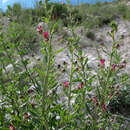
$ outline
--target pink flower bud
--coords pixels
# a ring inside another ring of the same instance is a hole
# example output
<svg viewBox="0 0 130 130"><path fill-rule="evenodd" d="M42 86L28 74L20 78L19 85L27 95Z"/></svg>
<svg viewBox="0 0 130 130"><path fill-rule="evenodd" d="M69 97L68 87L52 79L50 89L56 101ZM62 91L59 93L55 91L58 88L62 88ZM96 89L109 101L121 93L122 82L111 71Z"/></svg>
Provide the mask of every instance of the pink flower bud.
<svg viewBox="0 0 130 130"><path fill-rule="evenodd" d="M43 32L41 26L38 26L37 28L37 32L42 33Z"/></svg>
<svg viewBox="0 0 130 130"><path fill-rule="evenodd" d="M106 104L105 106L104 102L102 102L101 106L104 112L106 111Z"/></svg>
<svg viewBox="0 0 130 130"><path fill-rule="evenodd" d="M112 67L113 71L117 71L116 70L117 65L115 64L113 64Z"/></svg>
<svg viewBox="0 0 130 130"><path fill-rule="evenodd" d="M118 66L120 66L120 70L121 69L126 67L126 61L125 60Z"/></svg>
<svg viewBox="0 0 130 130"><path fill-rule="evenodd" d="M115 94L117 95L115 96L119 95L119 90L117 90Z"/></svg>
<svg viewBox="0 0 130 130"><path fill-rule="evenodd" d="M79 67L77 67L76 69L77 73L79 71Z"/></svg>
<svg viewBox="0 0 130 130"><path fill-rule="evenodd" d="M55 14L52 16L53 20L56 20L56 15Z"/></svg>
<svg viewBox="0 0 130 130"><path fill-rule="evenodd" d="M120 46L118 43L116 46L117 50Z"/></svg>
<svg viewBox="0 0 130 130"><path fill-rule="evenodd" d="M43 36L47 41L49 39L49 35L48 32L43 32Z"/></svg>
<svg viewBox="0 0 130 130"><path fill-rule="evenodd" d="M12 125L14 124L10 124L9 129L10 130L15 130L14 126Z"/></svg>
<svg viewBox="0 0 130 130"><path fill-rule="evenodd" d="M93 101L96 105L97 107L98 105L98 101L97 97L93 97Z"/></svg>
<svg viewBox="0 0 130 130"><path fill-rule="evenodd" d="M105 66L105 59L100 59L100 66L103 67Z"/></svg>
<svg viewBox="0 0 130 130"><path fill-rule="evenodd" d="M81 82L78 87L78 89L84 88L83 87L83 82Z"/></svg>
<svg viewBox="0 0 130 130"><path fill-rule="evenodd" d="M67 81L66 82L65 80L64 85L67 89L69 86L69 82Z"/></svg>
<svg viewBox="0 0 130 130"><path fill-rule="evenodd" d="M111 93L109 96L109 98L112 98L113 94Z"/></svg>

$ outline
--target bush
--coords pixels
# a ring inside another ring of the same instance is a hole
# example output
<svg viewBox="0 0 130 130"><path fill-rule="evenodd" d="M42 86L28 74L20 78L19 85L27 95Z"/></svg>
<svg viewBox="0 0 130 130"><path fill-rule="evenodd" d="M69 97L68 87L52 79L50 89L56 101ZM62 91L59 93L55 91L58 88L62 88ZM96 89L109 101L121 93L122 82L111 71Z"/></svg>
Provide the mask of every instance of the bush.
<svg viewBox="0 0 130 130"><path fill-rule="evenodd" d="M93 5L83 4L80 6L75 8L79 8L79 11L82 18L83 23L81 23L87 27L87 28L91 28L100 27L106 25L107 25L113 20L117 18L123 17L124 18L129 20L130 17L129 14L130 9L129 8L126 4L117 2L117 3L115 2L113 3L98 3Z"/></svg>
<svg viewBox="0 0 130 130"><path fill-rule="evenodd" d="M6 12L6 15L11 18L11 17L15 17L13 16L17 17L18 20L21 15L22 9L22 8L20 4L19 3L15 3L12 8L9 4L8 7L8 8Z"/></svg>
<svg viewBox="0 0 130 130"><path fill-rule="evenodd" d="M66 19L64 18L68 15L67 6L65 5L63 5L59 3L49 3L49 8L52 8L52 14L54 14L58 17L56 18L64 19Z"/></svg>
<svg viewBox="0 0 130 130"><path fill-rule="evenodd" d="M128 80L128 82L127 83L122 86L124 87L121 87L119 91L119 95L116 96L118 97L116 97L110 102L109 107L111 112L115 114L115 113L119 113L127 117L129 117L130 115L130 81ZM125 75L124 74L123 79L129 79L130 79L130 76L129 75Z"/></svg>
<svg viewBox="0 0 130 130"><path fill-rule="evenodd" d="M23 24L13 23L7 28L6 33L6 35L5 35L6 41L13 43L21 42L21 48L24 49L25 53L33 52L34 50L34 53L37 45L38 47L38 40L36 31L31 26ZM6 37L7 35L8 37L7 39Z"/></svg>
<svg viewBox="0 0 130 130"><path fill-rule="evenodd" d="M79 9L75 8L72 8L71 13L73 21L73 24L81 24L83 19L82 14L81 15Z"/></svg>
<svg viewBox="0 0 130 130"><path fill-rule="evenodd" d="M35 24L40 21L41 21L40 18L41 17L45 16L46 14L45 15L45 10L44 6L40 6L36 7L33 9L29 8L31 9L26 9L22 8L20 4L15 3L13 6L14 7L8 6L7 12L6 10L5 14L6 16L10 17L11 20L16 22L18 23L31 24L29 25Z"/></svg>

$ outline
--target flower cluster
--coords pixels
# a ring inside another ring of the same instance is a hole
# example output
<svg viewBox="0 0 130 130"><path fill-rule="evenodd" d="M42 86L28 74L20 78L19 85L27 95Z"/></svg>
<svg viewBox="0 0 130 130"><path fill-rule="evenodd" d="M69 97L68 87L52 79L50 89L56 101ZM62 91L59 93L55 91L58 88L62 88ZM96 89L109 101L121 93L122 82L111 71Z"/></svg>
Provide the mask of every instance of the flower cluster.
<svg viewBox="0 0 130 130"><path fill-rule="evenodd" d="M43 32L42 27L40 26L38 26L36 30L38 31L36 32L38 32L43 35L43 36L45 40L49 40L49 33L47 32Z"/></svg>

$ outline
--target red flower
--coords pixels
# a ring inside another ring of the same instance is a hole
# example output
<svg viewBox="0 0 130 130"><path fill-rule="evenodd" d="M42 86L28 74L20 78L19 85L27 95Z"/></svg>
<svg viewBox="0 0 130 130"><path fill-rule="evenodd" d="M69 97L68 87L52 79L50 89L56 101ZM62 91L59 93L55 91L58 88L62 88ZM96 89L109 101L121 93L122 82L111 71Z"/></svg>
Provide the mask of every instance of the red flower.
<svg viewBox="0 0 130 130"><path fill-rule="evenodd" d="M38 26L37 29L38 32L41 33L43 32L41 26Z"/></svg>
<svg viewBox="0 0 130 130"><path fill-rule="evenodd" d="M31 103L32 108L35 108L35 105L37 104Z"/></svg>
<svg viewBox="0 0 130 130"><path fill-rule="evenodd" d="M98 101L97 97L93 97L93 101L96 105L97 106L98 105Z"/></svg>
<svg viewBox="0 0 130 130"><path fill-rule="evenodd" d="M116 46L117 50L120 46L118 43Z"/></svg>
<svg viewBox="0 0 130 130"><path fill-rule="evenodd" d="M65 81L64 84L64 85L67 89L69 86L69 82Z"/></svg>
<svg viewBox="0 0 130 130"><path fill-rule="evenodd" d="M116 93L116 95L119 95L119 90L117 90Z"/></svg>
<svg viewBox="0 0 130 130"><path fill-rule="evenodd" d="M29 117L28 113L25 113L24 116L25 119L28 119Z"/></svg>
<svg viewBox="0 0 130 130"><path fill-rule="evenodd" d="M23 95L19 97L22 99L26 97Z"/></svg>
<svg viewBox="0 0 130 130"><path fill-rule="evenodd" d="M81 82L78 87L78 89L84 88L83 87L83 82Z"/></svg>
<svg viewBox="0 0 130 130"><path fill-rule="evenodd" d="M55 14L51 17L55 20L56 20L56 16Z"/></svg>
<svg viewBox="0 0 130 130"><path fill-rule="evenodd" d="M78 68L77 66L76 71L79 71L79 67Z"/></svg>
<svg viewBox="0 0 130 130"><path fill-rule="evenodd" d="M124 60L120 65L120 69L127 67L126 66L126 61Z"/></svg>
<svg viewBox="0 0 130 130"><path fill-rule="evenodd" d="M101 67L104 67L105 65L105 59L100 59L100 63Z"/></svg>
<svg viewBox="0 0 130 130"><path fill-rule="evenodd" d="M104 112L106 111L106 104L105 106L104 102L102 102L101 106Z"/></svg>
<svg viewBox="0 0 130 130"><path fill-rule="evenodd" d="M10 123L9 130L15 130L14 126L11 124Z"/></svg>
<svg viewBox="0 0 130 130"><path fill-rule="evenodd" d="M49 39L49 35L48 32L43 32L43 37L48 40Z"/></svg>
<svg viewBox="0 0 130 130"><path fill-rule="evenodd" d="M113 64L112 67L113 71L117 71L116 70L117 65L115 64Z"/></svg>

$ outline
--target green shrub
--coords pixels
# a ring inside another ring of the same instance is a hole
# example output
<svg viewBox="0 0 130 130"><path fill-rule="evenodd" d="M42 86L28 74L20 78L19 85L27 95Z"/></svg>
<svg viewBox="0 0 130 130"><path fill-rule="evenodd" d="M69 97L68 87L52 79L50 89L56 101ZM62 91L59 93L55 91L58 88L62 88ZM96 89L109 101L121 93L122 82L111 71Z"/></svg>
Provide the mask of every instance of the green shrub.
<svg viewBox="0 0 130 130"><path fill-rule="evenodd" d="M30 8L28 9L22 8L20 4L16 3L12 6L14 7L8 6L7 12L6 10L5 15L11 18L13 22L14 21L18 23L22 23L23 25L23 23L27 24L31 24L31 25L36 23L40 21L39 19L47 14L45 14L45 10L44 6L40 6L33 8L35 9Z"/></svg>
<svg viewBox="0 0 130 130"><path fill-rule="evenodd" d="M67 6L63 5L59 3L49 3L49 8L54 8L52 10L52 14L54 14L58 17L56 18L62 18L60 19L64 18L63 19L67 16L65 15L68 15Z"/></svg>
<svg viewBox="0 0 130 130"><path fill-rule="evenodd" d="M8 28L6 31L6 33L5 37L8 36L8 38L6 38L6 40L12 43L17 43L18 41L21 42L21 48L25 50L26 53L28 53L32 51L34 51L35 53L36 42L38 42L37 34L35 30L30 26L24 24L12 23ZM38 43L37 44L38 46Z"/></svg>
<svg viewBox="0 0 130 130"><path fill-rule="evenodd" d="M6 12L6 15L11 18L11 17L15 17L14 16L18 18L21 16L22 8L20 4L19 3L15 3L12 8L9 4L8 7L8 8Z"/></svg>
<svg viewBox="0 0 130 130"><path fill-rule="evenodd" d="M130 117L130 80L128 80L128 82L121 87L119 91L119 95L118 95L111 101L109 105L110 109L111 112L114 113L119 113L124 115ZM130 76L126 75L125 75L121 78L126 79L130 79Z"/></svg>
<svg viewBox="0 0 130 130"><path fill-rule="evenodd" d="M73 20L74 25L75 24L79 23L77 24L81 24L83 19L82 13L81 15L79 9L75 8L74 7L71 11L71 13Z"/></svg>

